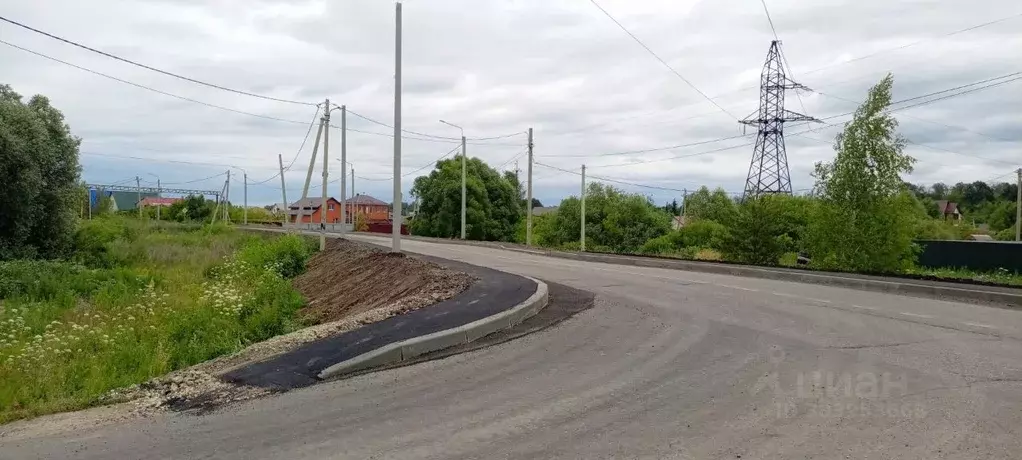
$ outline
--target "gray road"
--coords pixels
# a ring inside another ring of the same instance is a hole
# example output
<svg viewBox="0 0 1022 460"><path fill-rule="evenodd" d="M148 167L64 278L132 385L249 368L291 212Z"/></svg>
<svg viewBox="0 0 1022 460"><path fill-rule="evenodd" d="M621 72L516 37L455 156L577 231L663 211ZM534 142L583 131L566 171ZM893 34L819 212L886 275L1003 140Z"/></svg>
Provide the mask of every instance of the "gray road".
<svg viewBox="0 0 1022 460"><path fill-rule="evenodd" d="M208 416L169 415L37 437L0 438L1 458L481 458L605 458L848 459L1019 458L1022 446L1022 312L965 304L759 279L579 262L478 247L405 242L407 249L550 280L597 293L596 307L556 327L503 345L441 360L320 385L236 406Z"/></svg>

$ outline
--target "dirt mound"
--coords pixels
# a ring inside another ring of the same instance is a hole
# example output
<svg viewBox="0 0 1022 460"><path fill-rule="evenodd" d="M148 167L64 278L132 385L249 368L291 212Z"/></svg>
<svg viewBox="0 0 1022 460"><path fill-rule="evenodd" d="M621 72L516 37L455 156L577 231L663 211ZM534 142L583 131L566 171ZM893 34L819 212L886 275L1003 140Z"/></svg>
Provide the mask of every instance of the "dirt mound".
<svg viewBox="0 0 1022 460"><path fill-rule="evenodd" d="M345 240L334 239L329 241L326 250L315 255L309 262L307 270L295 280L295 286L308 301L308 305L302 310L302 314L318 323L330 322L351 317L389 305L388 314L392 316L421 308L452 297L467 288L474 281L471 276L419 259L399 254L390 253L374 247Z"/></svg>

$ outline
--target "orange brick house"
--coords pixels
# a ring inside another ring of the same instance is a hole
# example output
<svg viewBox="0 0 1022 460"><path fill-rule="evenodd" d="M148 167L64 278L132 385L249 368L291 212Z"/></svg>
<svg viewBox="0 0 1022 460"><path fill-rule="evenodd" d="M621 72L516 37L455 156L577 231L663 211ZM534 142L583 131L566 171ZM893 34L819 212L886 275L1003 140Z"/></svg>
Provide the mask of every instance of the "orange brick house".
<svg viewBox="0 0 1022 460"><path fill-rule="evenodd" d="M300 223L320 223L323 210L322 204L322 198L306 198L290 205L288 210L289 222L295 223L300 215ZM326 223L339 223L341 211L340 204L336 199L331 197L327 199L326 218Z"/></svg>
<svg viewBox="0 0 1022 460"><path fill-rule="evenodd" d="M389 222L391 219L390 205L383 201L368 195L359 194L354 197L346 200L346 219L347 223L351 223L354 216L361 214L366 216L368 223Z"/></svg>

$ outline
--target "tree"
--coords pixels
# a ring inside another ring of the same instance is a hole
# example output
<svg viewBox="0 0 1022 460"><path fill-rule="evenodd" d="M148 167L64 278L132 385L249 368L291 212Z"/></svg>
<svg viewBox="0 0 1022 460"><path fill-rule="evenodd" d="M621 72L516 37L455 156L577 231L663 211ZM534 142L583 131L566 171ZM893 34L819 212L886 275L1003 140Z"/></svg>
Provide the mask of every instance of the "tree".
<svg viewBox="0 0 1022 460"><path fill-rule="evenodd" d="M468 239L510 241L515 238L515 230L525 211L518 198L515 184L478 158L472 158L467 161L467 180L466 231ZM460 235L461 213L461 157L439 161L430 175L417 177L411 191L412 195L418 198L420 207L416 218L412 223L412 232L417 235L452 238Z"/></svg>
<svg viewBox="0 0 1022 460"><path fill-rule="evenodd" d="M670 202L665 204L663 208L667 213L673 216L679 215L681 208L676 199L674 199Z"/></svg>
<svg viewBox="0 0 1022 460"><path fill-rule="evenodd" d="M646 241L668 233L670 229L670 216L643 196L635 194L627 194L618 189L598 182L589 183L586 194L586 226L587 248L609 250L623 252L633 252L639 249ZM547 237L550 242L557 246L580 241L581 221L581 211L579 197L570 197L560 202L551 234Z"/></svg>
<svg viewBox="0 0 1022 460"><path fill-rule="evenodd" d="M901 174L911 172L914 159L902 152L906 142L896 131L898 123L886 110L890 104L893 79L889 74L869 91L866 101L856 110L853 120L846 123L844 131L837 136L835 144L836 156L832 162L817 163L815 168L816 190L821 200L808 226L806 242L813 264L824 268L881 272L896 271L914 263L915 255L912 242L918 208L914 197L904 189Z"/></svg>
<svg viewBox="0 0 1022 460"><path fill-rule="evenodd" d="M769 265L776 265L782 255L794 246L794 241L785 230L784 213L781 208L784 204L782 196L766 196L747 198L739 205L729 232L724 239L720 249L726 259L750 264Z"/></svg>
<svg viewBox="0 0 1022 460"><path fill-rule="evenodd" d="M62 113L51 105L46 97L39 95L33 96L27 103L8 85L0 85L0 178L0 250L0 259L32 257L55 258L68 255L73 243L77 222L78 190L80 170L78 149L81 141L71 133Z"/></svg>
<svg viewBox="0 0 1022 460"><path fill-rule="evenodd" d="M190 195L183 200L174 203L166 209L164 215L167 220L173 220L181 222L188 221L206 221L210 219L214 211L216 206L214 202L200 195Z"/></svg>
<svg viewBox="0 0 1022 460"><path fill-rule="evenodd" d="M735 202L731 198L723 189L718 188L711 193L708 188L704 186L694 193L688 196L684 203L685 215L690 218L712 220L725 225L729 225L731 220L737 211Z"/></svg>

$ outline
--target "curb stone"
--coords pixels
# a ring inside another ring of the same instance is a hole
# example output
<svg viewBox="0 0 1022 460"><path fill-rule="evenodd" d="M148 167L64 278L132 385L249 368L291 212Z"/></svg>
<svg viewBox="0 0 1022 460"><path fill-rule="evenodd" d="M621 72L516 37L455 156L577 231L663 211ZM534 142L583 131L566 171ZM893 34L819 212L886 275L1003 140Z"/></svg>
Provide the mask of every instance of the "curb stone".
<svg viewBox="0 0 1022 460"><path fill-rule="evenodd" d="M523 302L507 310L461 326L390 344L328 367L318 374L318 378L325 380L349 373L407 360L428 353L446 348L471 342L488 334L513 327L537 313L547 305L549 296L547 285L539 280L527 277L538 285L535 293Z"/></svg>

